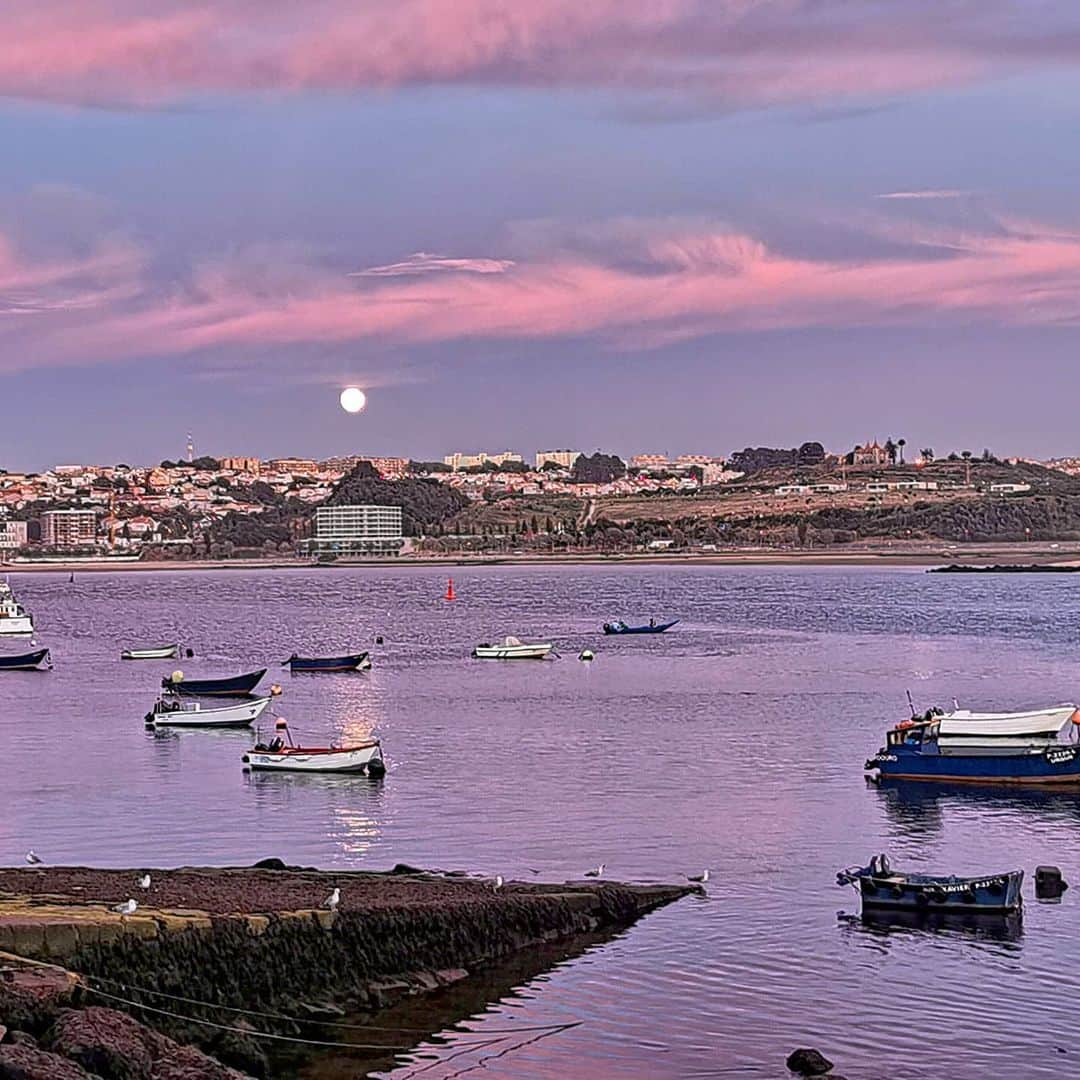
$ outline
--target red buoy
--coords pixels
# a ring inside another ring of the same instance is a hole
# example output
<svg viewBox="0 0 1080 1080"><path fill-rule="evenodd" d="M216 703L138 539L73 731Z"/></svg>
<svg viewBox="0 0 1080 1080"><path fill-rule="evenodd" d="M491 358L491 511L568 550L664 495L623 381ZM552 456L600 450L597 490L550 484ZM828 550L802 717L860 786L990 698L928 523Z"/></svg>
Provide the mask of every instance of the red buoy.
<svg viewBox="0 0 1080 1080"><path fill-rule="evenodd" d="M448 586L444 598L447 601L454 601L456 597L454 589L453 579L451 577L448 581Z"/></svg>

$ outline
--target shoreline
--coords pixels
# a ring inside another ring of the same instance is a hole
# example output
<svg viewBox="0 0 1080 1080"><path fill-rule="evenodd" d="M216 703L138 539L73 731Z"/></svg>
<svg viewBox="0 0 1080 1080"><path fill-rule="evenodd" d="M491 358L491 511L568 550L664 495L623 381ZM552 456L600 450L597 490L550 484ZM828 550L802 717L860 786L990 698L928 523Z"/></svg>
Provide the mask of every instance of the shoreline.
<svg viewBox="0 0 1080 1080"><path fill-rule="evenodd" d="M841 550L737 550L716 552L603 554L599 553L496 555L399 556L394 558L340 559L328 564L288 557L215 560L138 561L134 562L84 561L61 561L38 564L0 562L0 576L24 573L93 573L169 571L326 570L366 568L459 568L503 566L806 566L914 567L955 564L1016 563L1046 566L1080 564L1080 543L1074 542L1052 548L1042 544L1014 542L1010 543L946 547L911 546L848 548Z"/></svg>

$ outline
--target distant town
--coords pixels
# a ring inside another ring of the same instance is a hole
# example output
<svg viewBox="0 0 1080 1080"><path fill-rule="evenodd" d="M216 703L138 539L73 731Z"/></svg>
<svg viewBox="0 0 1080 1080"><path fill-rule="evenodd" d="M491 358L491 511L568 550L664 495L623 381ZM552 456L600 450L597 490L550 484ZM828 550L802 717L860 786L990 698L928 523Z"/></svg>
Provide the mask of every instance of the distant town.
<svg viewBox="0 0 1080 1080"><path fill-rule="evenodd" d="M1038 461L960 450L938 455L928 446L911 453L905 440L889 438L830 453L817 441L790 448L752 447L723 456L643 452L629 457L564 449L538 450L530 461L517 451L449 453L440 461L362 455L314 459L197 455L189 438L186 455L150 466L63 464L37 474L0 470L0 559L9 562L67 560L74 556L158 560L268 556L320 559L473 553L528 553L711 550L734 546L828 546L855 542L1080 538L1080 458Z"/></svg>

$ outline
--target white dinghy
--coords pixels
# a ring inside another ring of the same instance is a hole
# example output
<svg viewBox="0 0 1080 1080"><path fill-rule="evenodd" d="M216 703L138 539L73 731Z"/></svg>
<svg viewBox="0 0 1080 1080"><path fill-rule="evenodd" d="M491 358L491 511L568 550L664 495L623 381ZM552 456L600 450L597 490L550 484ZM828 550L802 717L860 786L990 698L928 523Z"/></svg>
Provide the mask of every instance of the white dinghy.
<svg viewBox="0 0 1080 1080"><path fill-rule="evenodd" d="M150 660L179 658L180 652L180 644L175 644L139 649L125 650L121 652L121 660Z"/></svg>
<svg viewBox="0 0 1080 1080"><path fill-rule="evenodd" d="M371 739L345 746L332 745L328 747L305 747L294 744L286 721L280 718L275 725L276 731L285 735L285 739L279 734L268 744L258 743L242 757L244 769L258 771L281 771L315 773L364 774L374 777L382 777L386 770L379 739Z"/></svg>
<svg viewBox="0 0 1080 1080"><path fill-rule="evenodd" d="M514 636L507 636L501 643L493 644L486 643L478 645L473 649L473 658L502 660L525 659L545 659L552 651L554 646L550 643L524 643Z"/></svg>
<svg viewBox="0 0 1080 1080"><path fill-rule="evenodd" d="M170 727L240 728L249 726L262 715L272 699L268 696L245 701L224 707L206 708L201 701L166 699L159 699L145 718L147 725L155 728Z"/></svg>

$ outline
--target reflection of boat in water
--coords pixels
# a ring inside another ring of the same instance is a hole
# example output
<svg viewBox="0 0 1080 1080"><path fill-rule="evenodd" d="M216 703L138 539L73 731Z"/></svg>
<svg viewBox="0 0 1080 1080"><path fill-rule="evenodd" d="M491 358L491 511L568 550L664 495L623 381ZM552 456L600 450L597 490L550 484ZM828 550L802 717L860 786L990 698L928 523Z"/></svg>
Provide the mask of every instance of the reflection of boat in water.
<svg viewBox="0 0 1080 1080"><path fill-rule="evenodd" d="M1018 942L1023 936L1023 921L1021 912L1001 913L924 911L868 909L859 916L846 917L844 921L853 929L879 937L929 933L950 933L990 940L1008 942Z"/></svg>
<svg viewBox="0 0 1080 1080"><path fill-rule="evenodd" d="M859 892L864 910L878 909L915 911L1007 913L1019 910L1022 905L1023 870L1016 870L974 877L963 877L902 872L893 868L885 855L874 856L866 867L851 867L837 873L837 883L842 886L851 885Z"/></svg>
<svg viewBox="0 0 1080 1080"><path fill-rule="evenodd" d="M967 803L981 810L999 813L1015 812L1026 817L1036 816L1042 820L1075 823L1080 820L1080 792L1064 788L1021 786L1004 787L990 783L938 783L931 785L915 781L884 778L872 786L879 794L888 815L903 831L918 834L926 833L928 827L940 829L943 808L951 804L961 806Z"/></svg>

